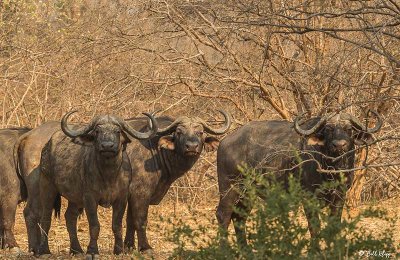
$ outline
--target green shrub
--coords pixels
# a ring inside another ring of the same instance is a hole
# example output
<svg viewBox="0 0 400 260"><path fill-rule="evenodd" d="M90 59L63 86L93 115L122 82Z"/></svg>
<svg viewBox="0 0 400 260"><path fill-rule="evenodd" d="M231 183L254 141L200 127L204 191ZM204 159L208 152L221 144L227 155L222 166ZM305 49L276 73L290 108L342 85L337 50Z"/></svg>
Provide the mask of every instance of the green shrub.
<svg viewBox="0 0 400 260"><path fill-rule="evenodd" d="M320 202L315 195L302 189L298 179L290 176L287 189L270 175L261 175L254 170L243 168L242 172L244 177L240 187L245 200L245 204L253 208L252 213L248 215L247 228L247 246L241 246L233 239L226 239L227 234L220 230L215 235L203 226L199 226L194 229L188 225L182 222L175 227L169 239L175 243L176 247L171 258L176 259L308 259L356 259L362 257L388 253L395 257L396 248L392 239L395 220L388 219L384 211L370 209L366 210L353 219L340 221L336 218L329 216L329 209L321 210ZM315 211L319 211L322 224L318 243L312 243L309 235L307 226L304 222L303 204ZM366 218L380 218L388 222L386 230L382 230L381 234L370 234L360 222ZM320 189L340 188L341 182L328 184ZM246 214L238 209L235 209L237 214Z"/></svg>

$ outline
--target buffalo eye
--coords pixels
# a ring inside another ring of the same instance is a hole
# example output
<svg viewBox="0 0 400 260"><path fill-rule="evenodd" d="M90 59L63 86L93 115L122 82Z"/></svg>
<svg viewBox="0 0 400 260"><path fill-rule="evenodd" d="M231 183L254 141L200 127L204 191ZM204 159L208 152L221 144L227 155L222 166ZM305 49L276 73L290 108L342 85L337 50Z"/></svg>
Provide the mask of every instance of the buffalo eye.
<svg viewBox="0 0 400 260"><path fill-rule="evenodd" d="M333 127L329 126L326 126L325 128L325 132L328 133L332 133L333 131Z"/></svg>
<svg viewBox="0 0 400 260"><path fill-rule="evenodd" d="M182 132L180 129L176 129L175 133L178 137L179 136L183 133Z"/></svg>
<svg viewBox="0 0 400 260"><path fill-rule="evenodd" d="M197 131L196 134L198 136L202 136L204 132L200 131Z"/></svg>

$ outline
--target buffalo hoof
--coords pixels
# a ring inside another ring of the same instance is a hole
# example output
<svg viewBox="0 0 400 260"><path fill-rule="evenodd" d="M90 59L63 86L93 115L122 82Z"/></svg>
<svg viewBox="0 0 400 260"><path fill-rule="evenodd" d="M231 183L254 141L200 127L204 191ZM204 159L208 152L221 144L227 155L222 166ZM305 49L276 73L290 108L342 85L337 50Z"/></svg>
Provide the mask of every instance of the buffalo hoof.
<svg viewBox="0 0 400 260"><path fill-rule="evenodd" d="M124 253L131 253L135 251L136 249L136 247L134 246L126 246L125 244L124 249Z"/></svg>
<svg viewBox="0 0 400 260"><path fill-rule="evenodd" d="M124 253L127 254L134 253L136 250L136 248L132 247L124 247Z"/></svg>
<svg viewBox="0 0 400 260"><path fill-rule="evenodd" d="M154 257L154 253L153 249L145 249L147 250L142 250L141 253L144 258L148 259L152 259Z"/></svg>
<svg viewBox="0 0 400 260"><path fill-rule="evenodd" d="M80 256L84 255L84 251L81 249L70 249L69 254L72 256Z"/></svg>
<svg viewBox="0 0 400 260"><path fill-rule="evenodd" d="M41 255L37 257L40 259L50 259L52 257L51 254L41 254Z"/></svg>
<svg viewBox="0 0 400 260"><path fill-rule="evenodd" d="M9 250L10 254L14 256L20 256L22 254L22 250L18 247L14 247L10 249Z"/></svg>
<svg viewBox="0 0 400 260"><path fill-rule="evenodd" d="M115 247L113 251L114 256L115 255L119 255L123 253L124 253L124 252L123 248L119 247Z"/></svg>
<svg viewBox="0 0 400 260"><path fill-rule="evenodd" d="M75 257L79 257L77 258L83 259L85 255L85 253L83 252L70 252L69 255Z"/></svg>
<svg viewBox="0 0 400 260"><path fill-rule="evenodd" d="M85 258L85 260L99 260L100 258L101 257L97 254L87 254Z"/></svg>

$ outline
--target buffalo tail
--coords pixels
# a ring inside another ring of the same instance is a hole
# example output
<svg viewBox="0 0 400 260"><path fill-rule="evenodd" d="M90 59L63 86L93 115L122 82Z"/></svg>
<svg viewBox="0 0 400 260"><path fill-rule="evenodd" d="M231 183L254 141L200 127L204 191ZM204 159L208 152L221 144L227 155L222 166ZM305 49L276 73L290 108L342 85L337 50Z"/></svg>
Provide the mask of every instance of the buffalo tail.
<svg viewBox="0 0 400 260"><path fill-rule="evenodd" d="M57 218L60 219L61 205L61 195L59 194L58 193L55 199L53 207L54 211L54 215L56 219Z"/></svg>

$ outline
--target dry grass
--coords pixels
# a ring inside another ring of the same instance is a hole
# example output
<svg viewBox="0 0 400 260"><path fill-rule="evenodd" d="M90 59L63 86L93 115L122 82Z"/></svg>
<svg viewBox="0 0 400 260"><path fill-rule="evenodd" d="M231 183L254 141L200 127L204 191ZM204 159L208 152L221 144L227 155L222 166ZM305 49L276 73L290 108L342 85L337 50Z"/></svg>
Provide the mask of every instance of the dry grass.
<svg viewBox="0 0 400 260"><path fill-rule="evenodd" d="M209 227L210 232L215 232L217 228L214 221L215 217L214 212L219 197L215 196L199 204L193 209L189 209L188 204L175 201L173 192L170 192L165 200L159 206L151 206L149 216L148 236L151 244L155 251L155 259L167 259L172 253L174 246L167 238L168 232L172 230L173 226L166 221L162 221L161 218L167 219L170 218L174 224L180 220L193 227L200 225ZM113 242L113 237L111 229L111 209L100 208L99 213L99 217L101 225L101 232L99 240L100 253L103 259L135 259L139 258L132 253L116 257L112 254ZM63 214L60 220L53 220L52 227L50 233L50 247L53 254L51 259L80 259L77 257L73 258L69 256L69 241L64 219ZM16 237L23 251L26 252L27 248L27 238L25 225L22 212L24 205L22 204L18 207L15 231ZM400 198L396 198L379 203L379 207L387 210L389 218L397 218L400 214ZM382 220L374 218L368 218L361 222L371 233L379 235L381 230L385 229L386 222ZM85 216L78 221L78 235L83 248L85 248L89 240L88 224ZM397 219L394 234L396 243L400 244L400 221ZM350 209L350 214L344 217L354 217L366 206ZM0 259L9 259L8 251L2 250L0 253ZM24 252L22 259L33 259L33 257ZM63 201L62 213L65 213L65 201ZM302 223L306 223L305 219Z"/></svg>
<svg viewBox="0 0 400 260"><path fill-rule="evenodd" d="M66 111L79 108L79 120L86 122L96 114L111 113L128 118L161 108L164 115L195 115L214 122L221 117L214 110L224 108L233 115L236 123L232 129L253 120L292 118L305 110L314 115L341 108L361 118L368 108L376 109L384 117L385 125L377 137L397 136L400 128L399 74L400 62L398 25L388 25L378 30L363 30L365 26L376 28L383 21L398 20L399 10L386 1L393 8L383 11L381 1L325 1L322 6L320 1L242 1L221 1L191 1L172 0L164 1L102 1L84 0L62 1L28 1L0 1L0 122L2 127L17 126L37 126L49 120L59 120ZM173 251L173 245L166 240L166 234L172 225L160 221L160 215L195 225L202 224L216 230L214 210L218 202L214 159L207 158L196 164L196 170L176 181L161 205L150 207L148 236L158 259L165 259ZM386 198L399 194L399 166L393 164L391 173L385 168L372 169L366 174L367 181L363 193L372 194L367 200L377 198L374 187L379 183L388 189L376 189ZM398 163L400 142L388 139L377 144L368 156L368 163ZM55 258L68 258L69 241L63 218L54 221L50 236L50 245ZM99 214L102 227L99 243L101 254L113 260L112 252L111 209L100 209ZM21 204L18 208L15 230L18 241L25 253L28 246ZM391 199L381 204L394 216L400 216L399 199ZM79 236L84 247L88 241L88 227L86 218L79 220ZM381 230L380 220L367 219L364 224L373 232ZM359 5L371 7L362 9L369 15L352 15ZM348 29L337 34L320 28ZM346 15L324 17L327 11ZM306 25L319 30L302 33ZM0 251L0 258L9 258L6 251ZM253 21L269 21L263 26L259 26ZM400 237L400 229L398 221L395 234ZM305 21L305 11L312 13ZM359 213L357 208L351 211L351 215ZM272 20L276 25L267 25Z"/></svg>
<svg viewBox="0 0 400 260"><path fill-rule="evenodd" d="M167 237L163 236L171 229L171 225L161 221L160 217L168 218L174 216L173 208L177 209L176 214L174 218L179 219L183 219L187 223L193 220L191 215L197 213L190 213L187 206L182 204L174 205L176 202L166 201L158 205L150 208L149 219L148 236L150 244L155 248L155 259L167 259L173 249L173 244L167 241ZM51 259L55 259L74 258L69 256L69 239L65 224L65 220L63 214L66 209L66 204L64 200L63 203L61 219L53 219L52 225L49 236L50 249L53 255ZM98 213L101 226L101 230L99 240L99 244L100 254L107 259L130 259L134 254L129 254L115 257L112 253L114 240L111 228L111 217L112 209L100 208ZM15 231L16 238L24 254L22 259L28 259L33 258L26 253L27 249L27 237L24 219L22 213L24 205L19 205L17 212ZM89 226L85 215L78 222L78 235L83 249L85 249L89 241ZM214 207L203 207L199 209L201 213L214 218ZM0 258L9 258L8 253L5 249L0 252ZM204 219L204 222L208 222L208 219ZM124 224L124 232L125 230L125 222ZM74 257L77 259L80 257Z"/></svg>

